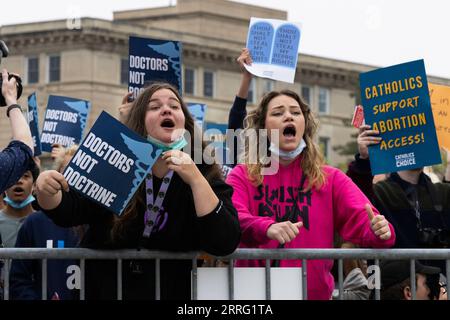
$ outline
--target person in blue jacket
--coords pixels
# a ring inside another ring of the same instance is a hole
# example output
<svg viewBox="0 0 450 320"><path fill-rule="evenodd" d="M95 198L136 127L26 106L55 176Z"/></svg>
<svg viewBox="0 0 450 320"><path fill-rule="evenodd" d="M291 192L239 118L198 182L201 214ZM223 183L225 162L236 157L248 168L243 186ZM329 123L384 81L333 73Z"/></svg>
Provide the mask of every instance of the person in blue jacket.
<svg viewBox="0 0 450 320"><path fill-rule="evenodd" d="M240 67L242 74L241 83L232 106L229 113L228 124L228 129L236 131L236 130L243 129L244 125L243 123L247 113L246 108L247 104L247 100L252 79L252 74L246 70L244 65L251 65L252 61L249 50L247 48L243 48L240 55L236 60ZM233 156L231 160L233 162L224 165L223 174L226 177L233 167L237 164L239 159L238 140L235 135L232 142L227 140L227 150L233 150ZM229 145L233 142L232 146Z"/></svg>
<svg viewBox="0 0 450 320"><path fill-rule="evenodd" d="M74 228L64 228L56 225L42 211L36 211L27 217L19 231L16 243L16 248L45 248L49 242L53 247L78 247L79 237ZM10 274L10 286L11 298L14 300L42 300L42 269L40 260L18 260L14 259L12 263ZM58 300L69 300L78 298L77 281L72 277L77 267L77 260L57 260L48 260L47 265L47 299Z"/></svg>
<svg viewBox="0 0 450 320"><path fill-rule="evenodd" d="M36 248L45 247L49 247L48 242L54 247L78 247L79 241L83 234L84 227L70 228L59 227L41 211L36 211L25 219L18 233L15 247ZM21 300L38 300L42 299L42 276L41 261L37 260L13 260L10 276L12 299ZM73 273L77 266L77 260L49 260L47 263L47 299L60 300L64 300L77 299L79 293L75 279L73 279ZM79 146L75 145L69 148L61 148L60 153L52 151L52 155L57 154L55 161L58 167L58 171L62 173Z"/></svg>
<svg viewBox="0 0 450 320"><path fill-rule="evenodd" d="M11 127L12 140L6 148L0 152L0 194L17 182L26 171L35 166L33 159L33 142L29 126L22 113L21 107L17 103L17 92L16 79L12 78L8 81L8 73L5 68L2 72L2 81L1 92L5 100L7 106L6 110L6 114L9 119Z"/></svg>

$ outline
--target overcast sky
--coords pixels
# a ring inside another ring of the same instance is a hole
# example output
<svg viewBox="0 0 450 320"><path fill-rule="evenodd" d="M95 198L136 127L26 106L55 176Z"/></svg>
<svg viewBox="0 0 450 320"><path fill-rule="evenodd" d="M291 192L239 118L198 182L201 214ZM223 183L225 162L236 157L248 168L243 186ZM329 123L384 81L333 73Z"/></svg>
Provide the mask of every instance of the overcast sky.
<svg viewBox="0 0 450 320"><path fill-rule="evenodd" d="M301 22L303 27L300 45L300 52L310 54L378 66L387 66L418 59L425 59L427 74L450 78L450 1L446 0L247 0L236 0L236 1L288 11L288 20ZM103 1L81 0L58 1L52 0L12 0L1 2L0 13L0 25L60 19L70 17L75 13L83 16L112 19L112 11L173 5L176 0L115 0Z"/></svg>

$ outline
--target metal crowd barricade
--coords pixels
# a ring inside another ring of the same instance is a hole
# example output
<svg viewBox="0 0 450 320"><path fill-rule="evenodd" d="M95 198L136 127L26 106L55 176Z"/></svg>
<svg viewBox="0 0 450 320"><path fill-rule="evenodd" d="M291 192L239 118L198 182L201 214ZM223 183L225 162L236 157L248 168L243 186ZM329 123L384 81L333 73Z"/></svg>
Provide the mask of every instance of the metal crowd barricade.
<svg viewBox="0 0 450 320"><path fill-rule="evenodd" d="M266 260L266 290L265 294L267 300L271 300L270 275L270 260L302 260L302 283L303 297L307 300L307 260L337 260L338 266L338 277L339 299L343 299L343 259L361 259L374 260L377 266L380 260L410 260L410 278L415 280L415 260L446 260L446 270L441 270L449 280L450 272L450 249L237 249L233 254L223 257L217 257L223 260L229 260L228 287L230 300L234 299L233 269L235 260ZM161 251L137 250L96 250L81 248L0 248L0 259L4 259L4 299L8 301L10 288L9 279L11 260L16 259L42 259L42 299L47 300L47 270L46 266L49 259L80 259L81 280L80 299L85 300L85 288L84 284L85 274L85 260L117 260L117 299L122 300L122 263L123 259L138 260L155 260L155 299L160 300L160 261L168 259L192 261L192 290L193 300L197 300L197 259L203 254L199 252L188 252L184 253ZM412 299L415 299L415 281L411 281ZM380 293L378 288L375 292L375 299L380 300Z"/></svg>

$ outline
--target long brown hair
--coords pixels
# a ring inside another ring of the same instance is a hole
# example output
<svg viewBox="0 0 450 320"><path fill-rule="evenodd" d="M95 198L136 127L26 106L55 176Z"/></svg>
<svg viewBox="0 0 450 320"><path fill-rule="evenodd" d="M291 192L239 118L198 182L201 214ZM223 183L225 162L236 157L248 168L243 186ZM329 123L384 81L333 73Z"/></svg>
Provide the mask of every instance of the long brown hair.
<svg viewBox="0 0 450 320"><path fill-rule="evenodd" d="M185 119L185 128L190 134L191 157L194 159L194 152L203 152L205 145L202 139L202 146L201 150L195 149L196 144L194 142L195 138L200 139L202 138L194 135L199 134L195 128L195 123L185 103L175 87L167 83L153 83L142 92L133 103L129 114L125 122L127 126L138 134L145 138L147 137L147 132L145 126L145 118L149 102L154 93L163 89L167 89L173 92L180 103ZM137 217L139 208L145 208L145 184L142 183L124 211L120 218L115 217L112 232L112 238L116 239L123 236L126 224ZM202 163L199 167L202 173L209 182L213 179L222 178L221 172L217 164L207 165Z"/></svg>
<svg viewBox="0 0 450 320"><path fill-rule="evenodd" d="M298 94L290 90L283 90L281 91L272 91L264 95L260 103L256 109L249 113L245 120L245 126L244 130L252 129L256 129L256 133L259 141L260 129L265 129L265 123L268 110L268 106L271 100L281 95L290 97L297 101L299 104L305 119L305 129L303 137L306 147L302 154L301 166L303 171L308 179L308 185L306 191L314 187L318 189L325 183L325 174L322 169L324 164L324 160L318 146L313 142L318 128L318 122L312 113L308 105L302 101ZM257 187L263 183L262 169L264 165L261 162L259 158L256 164L250 161L249 148L245 149L245 161L250 179Z"/></svg>

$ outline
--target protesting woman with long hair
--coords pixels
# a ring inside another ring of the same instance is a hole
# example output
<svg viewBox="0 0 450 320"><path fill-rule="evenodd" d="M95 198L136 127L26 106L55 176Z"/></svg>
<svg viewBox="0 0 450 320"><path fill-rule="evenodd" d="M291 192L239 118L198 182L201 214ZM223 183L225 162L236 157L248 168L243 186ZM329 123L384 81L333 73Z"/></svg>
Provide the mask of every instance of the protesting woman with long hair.
<svg viewBox="0 0 450 320"><path fill-rule="evenodd" d="M339 233L345 241L367 247L389 247L394 244L395 238L392 225L371 206L369 201L345 174L334 168L324 165L323 158L314 142L317 124L310 109L294 91L285 90L279 92L273 91L265 95L257 108L247 116L245 130L254 129L259 141L266 136L269 141L270 162L266 164L263 158L254 156L251 151L252 143L246 145L245 163L236 166L229 175L226 181L234 187L233 202L238 212L242 232L241 248L332 248L335 230ZM330 271L333 264L331 260L310 260L307 266L308 299L330 299L334 284ZM283 260L273 262L272 266L297 267L301 266L301 260ZM237 261L237 266L258 267L265 266L265 261L243 261Z"/></svg>
<svg viewBox="0 0 450 320"><path fill-rule="evenodd" d="M179 134L185 130L190 134L191 147L194 143L194 122L177 90L167 84L154 84L144 90L133 104L125 123L128 127L157 145L165 151L152 168L152 173L139 188L121 217L117 217L102 207L80 196L72 190L68 191L67 183L62 175L54 171L44 172L38 182L38 201L48 216L60 225L67 226L90 224L80 246L94 248L110 249L125 248L143 248L173 251L186 251L203 250L214 255L224 255L232 253L238 245L240 237L240 230L236 211L231 202L232 189L222 179L217 165L197 164L193 162L193 151L202 152L192 147L191 155L180 151L187 143L184 134ZM153 261L126 261L123 265L123 299L153 299L155 290L155 267ZM172 260L162 260L160 283L162 299L190 299L190 276L192 261ZM86 298L103 299L114 299L116 291L116 261L87 261L86 266Z"/></svg>

